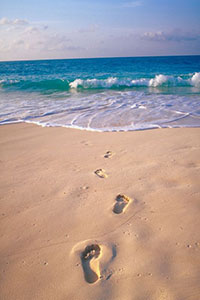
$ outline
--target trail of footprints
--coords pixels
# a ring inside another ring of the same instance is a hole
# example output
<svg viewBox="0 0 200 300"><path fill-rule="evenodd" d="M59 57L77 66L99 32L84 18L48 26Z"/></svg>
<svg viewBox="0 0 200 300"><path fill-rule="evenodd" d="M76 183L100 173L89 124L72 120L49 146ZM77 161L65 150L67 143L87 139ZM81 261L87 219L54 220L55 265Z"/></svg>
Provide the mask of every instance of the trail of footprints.
<svg viewBox="0 0 200 300"><path fill-rule="evenodd" d="M87 245L81 254L81 262L83 270L85 281L91 284L92 284L96 282L101 278L101 274L99 265L100 259L102 255L102 249L100 245L98 244L90 244L92 245ZM113 213L118 214L125 212L129 205L133 200L129 197L123 194L120 194L116 196L114 205L113 206ZM108 176L105 170L103 169L98 169L94 172L98 177L103 178L107 178ZM107 151L103 157L106 158L111 158L114 154L116 154L111 151ZM111 274L107 277L107 278L111 278Z"/></svg>
<svg viewBox="0 0 200 300"><path fill-rule="evenodd" d="M98 169L94 172L98 177L102 178L106 178L109 176L105 173L107 172L103 169ZM107 150L103 157L106 158L111 158L115 153L109 150L108 152Z"/></svg>

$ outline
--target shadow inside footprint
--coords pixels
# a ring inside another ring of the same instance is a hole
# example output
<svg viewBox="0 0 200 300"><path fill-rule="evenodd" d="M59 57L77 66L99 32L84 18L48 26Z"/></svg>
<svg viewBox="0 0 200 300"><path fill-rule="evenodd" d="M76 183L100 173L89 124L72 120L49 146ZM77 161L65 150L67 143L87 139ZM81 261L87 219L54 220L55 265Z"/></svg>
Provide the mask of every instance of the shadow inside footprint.
<svg viewBox="0 0 200 300"><path fill-rule="evenodd" d="M82 253L81 256L81 260L84 273L85 280L89 283L95 283L100 277L99 262L97 258L99 257L101 250L100 246L97 244L91 244L93 245L88 245Z"/></svg>
<svg viewBox="0 0 200 300"><path fill-rule="evenodd" d="M104 158L109 158L113 156L115 154L111 151L107 151L104 156Z"/></svg>
<svg viewBox="0 0 200 300"><path fill-rule="evenodd" d="M98 177L103 178L107 178L108 176L105 171L106 170L100 169L98 169L94 172Z"/></svg>
<svg viewBox="0 0 200 300"><path fill-rule="evenodd" d="M125 195L121 194L120 194L116 197L116 201L117 201L114 206L113 208L113 212L117 214L119 214L123 212L127 207L132 200L132 199Z"/></svg>

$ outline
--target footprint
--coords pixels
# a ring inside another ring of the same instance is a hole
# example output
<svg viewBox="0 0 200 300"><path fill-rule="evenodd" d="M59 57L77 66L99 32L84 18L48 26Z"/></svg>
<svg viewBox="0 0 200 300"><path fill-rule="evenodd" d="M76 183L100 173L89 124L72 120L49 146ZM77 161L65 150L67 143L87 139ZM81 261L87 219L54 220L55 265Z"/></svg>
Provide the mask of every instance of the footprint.
<svg viewBox="0 0 200 300"><path fill-rule="evenodd" d="M85 280L89 283L95 283L100 277L99 261L98 259L101 253L101 249L99 245L97 244L90 244L92 245L88 245L82 253L81 256L81 260L84 273Z"/></svg>
<svg viewBox="0 0 200 300"><path fill-rule="evenodd" d="M132 200L132 199L125 195L121 194L119 194L118 196L117 194L116 200L117 202L115 204L113 208L113 212L117 214L119 214L125 211L125 210L128 206Z"/></svg>
<svg viewBox="0 0 200 300"><path fill-rule="evenodd" d="M107 151L104 156L104 158L109 158L113 156L115 154L111 151Z"/></svg>
<svg viewBox="0 0 200 300"><path fill-rule="evenodd" d="M105 171L106 170L101 169L97 169L94 173L101 178L107 178L108 176Z"/></svg>

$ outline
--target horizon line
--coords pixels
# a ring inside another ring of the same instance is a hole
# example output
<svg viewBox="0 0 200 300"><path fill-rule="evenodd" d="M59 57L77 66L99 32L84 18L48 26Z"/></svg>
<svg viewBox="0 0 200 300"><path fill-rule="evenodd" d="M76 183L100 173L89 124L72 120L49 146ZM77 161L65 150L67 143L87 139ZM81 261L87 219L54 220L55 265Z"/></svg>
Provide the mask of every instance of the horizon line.
<svg viewBox="0 0 200 300"><path fill-rule="evenodd" d="M180 55L176 54L174 55L151 55L133 56L110 56L88 57L89 58L84 57L68 58L58 58L34 59L26 59L8 60L0 60L0 63L9 62L15 62L32 61L41 61L58 60L72 60L95 59L101 59L118 58L140 58L157 57L178 57L195 56L200 56L200 54L182 54Z"/></svg>

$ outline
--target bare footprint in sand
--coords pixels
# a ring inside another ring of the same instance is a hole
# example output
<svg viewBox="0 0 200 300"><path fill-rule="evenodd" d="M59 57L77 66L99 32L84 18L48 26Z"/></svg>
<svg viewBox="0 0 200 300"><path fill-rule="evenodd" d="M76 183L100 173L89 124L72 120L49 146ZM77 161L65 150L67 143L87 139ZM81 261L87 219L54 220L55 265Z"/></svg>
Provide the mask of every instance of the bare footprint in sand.
<svg viewBox="0 0 200 300"><path fill-rule="evenodd" d="M128 206L132 200L132 199L125 195L121 194L118 194L116 198L116 202L113 208L113 212L117 214L119 214L125 211Z"/></svg>
<svg viewBox="0 0 200 300"><path fill-rule="evenodd" d="M113 156L115 154L111 151L107 151L104 156L104 158L109 158Z"/></svg>
<svg viewBox="0 0 200 300"><path fill-rule="evenodd" d="M84 273L85 280L89 283L94 283L100 278L99 259L101 253L101 249L99 245L97 244L90 244L92 245L88 245L82 253L81 256L81 260Z"/></svg>
<svg viewBox="0 0 200 300"><path fill-rule="evenodd" d="M101 169L97 169L94 173L101 178L107 178L108 176L105 171L106 170Z"/></svg>

